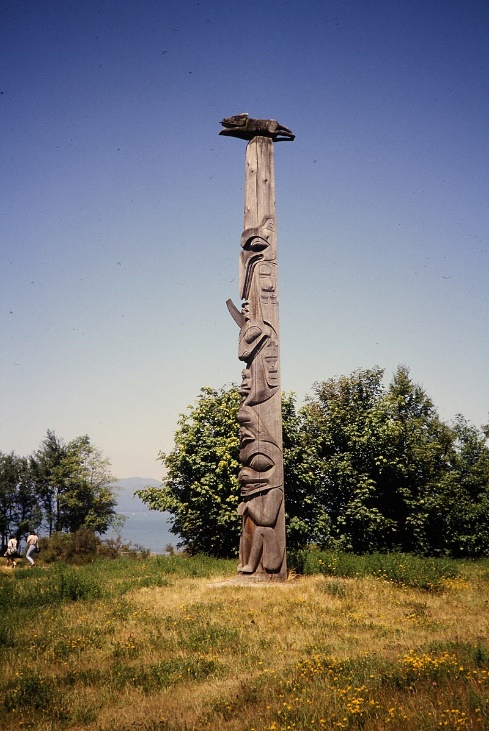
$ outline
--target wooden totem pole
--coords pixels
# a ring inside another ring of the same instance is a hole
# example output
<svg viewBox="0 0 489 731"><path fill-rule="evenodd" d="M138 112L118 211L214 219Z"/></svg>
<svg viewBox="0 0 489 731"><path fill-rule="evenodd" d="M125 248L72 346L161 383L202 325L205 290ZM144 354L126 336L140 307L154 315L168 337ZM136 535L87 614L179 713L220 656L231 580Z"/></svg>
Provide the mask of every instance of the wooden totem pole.
<svg viewBox="0 0 489 731"><path fill-rule="evenodd" d="M293 140L294 136L289 129L272 120L249 119L247 113L221 120L224 128L220 134L248 140L246 151L244 230L241 236L240 277L240 294L242 305L240 311L229 299L226 305L240 329L238 357L244 364L240 389L242 399L238 416L240 428L240 462L239 480L242 500L237 510L242 518L238 573L252 581L284 580L287 574L286 559L283 458L279 346L279 324L274 166L274 141Z"/></svg>

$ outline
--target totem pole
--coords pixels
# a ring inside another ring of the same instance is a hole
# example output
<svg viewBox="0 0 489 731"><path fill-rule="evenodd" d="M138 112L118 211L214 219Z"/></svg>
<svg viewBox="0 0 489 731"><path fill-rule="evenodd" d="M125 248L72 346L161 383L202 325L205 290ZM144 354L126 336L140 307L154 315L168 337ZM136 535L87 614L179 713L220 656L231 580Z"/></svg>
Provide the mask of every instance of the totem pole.
<svg viewBox="0 0 489 731"><path fill-rule="evenodd" d="M241 238L240 271L240 294L242 305L240 311L229 299L226 305L240 329L238 357L244 364L240 392L242 399L238 415L240 430L240 468L239 479L242 500L238 508L242 521L238 573L252 581L284 580L287 574L285 540L284 483L279 348L279 327L274 165L274 141L293 140L294 136L289 129L272 120L249 119L247 113L223 119L221 134L248 140L246 155L244 226Z"/></svg>

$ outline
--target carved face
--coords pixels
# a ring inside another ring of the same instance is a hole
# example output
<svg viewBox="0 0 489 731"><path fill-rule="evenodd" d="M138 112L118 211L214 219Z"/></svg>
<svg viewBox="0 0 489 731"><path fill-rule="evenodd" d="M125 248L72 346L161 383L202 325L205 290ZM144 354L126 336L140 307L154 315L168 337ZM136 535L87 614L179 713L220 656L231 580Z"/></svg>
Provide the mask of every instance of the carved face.
<svg viewBox="0 0 489 731"><path fill-rule="evenodd" d="M276 444L268 430L260 420L256 412L252 409L248 408L243 404L238 412L237 420L240 425L240 443L242 449L253 441L263 441Z"/></svg>
<svg viewBox="0 0 489 731"><path fill-rule="evenodd" d="M238 477L241 487L241 491L243 495L248 495L256 492L283 486L283 476L282 469L276 465L281 465L280 460L281 454L279 448L273 442L258 441L256 440L245 446L240 452L240 460L243 465L239 473Z"/></svg>
<svg viewBox="0 0 489 731"><path fill-rule="evenodd" d="M244 399L244 405L251 406L266 402L276 393L280 386L280 377L278 369L278 349L276 340L269 338L267 343L255 356L247 368L242 371L242 382L239 390Z"/></svg>
<svg viewBox="0 0 489 731"><path fill-rule="evenodd" d="M256 264L265 258L269 243L265 238L254 236L242 243L242 250L240 256L240 293L242 299L247 299L249 295L253 275Z"/></svg>
<svg viewBox="0 0 489 731"><path fill-rule="evenodd" d="M248 363L259 350L265 345L266 341L270 339L272 331L270 327L265 323L261 321L252 319L246 319L245 323L241 329L238 350L238 358ZM245 319L247 316L245 310L244 312Z"/></svg>
<svg viewBox="0 0 489 731"><path fill-rule="evenodd" d="M256 412L243 406L238 413L238 421L240 425L240 441L241 445L240 456L242 467L238 476L241 487L241 491L244 496L282 486L283 482L283 472L280 449L273 439L268 431L260 422Z"/></svg>

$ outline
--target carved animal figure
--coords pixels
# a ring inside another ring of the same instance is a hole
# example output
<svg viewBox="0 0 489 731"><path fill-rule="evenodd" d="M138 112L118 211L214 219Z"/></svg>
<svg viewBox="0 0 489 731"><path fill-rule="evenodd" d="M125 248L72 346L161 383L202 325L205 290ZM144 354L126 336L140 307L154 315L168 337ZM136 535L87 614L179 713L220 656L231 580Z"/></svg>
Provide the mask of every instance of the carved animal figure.
<svg viewBox="0 0 489 731"><path fill-rule="evenodd" d="M233 136L244 139L249 140L256 136L264 136L272 138L275 141L291 141L295 139L295 136L290 129L280 124L275 120L269 120L249 118L247 112L222 119L221 123L225 128L218 134L223 135Z"/></svg>

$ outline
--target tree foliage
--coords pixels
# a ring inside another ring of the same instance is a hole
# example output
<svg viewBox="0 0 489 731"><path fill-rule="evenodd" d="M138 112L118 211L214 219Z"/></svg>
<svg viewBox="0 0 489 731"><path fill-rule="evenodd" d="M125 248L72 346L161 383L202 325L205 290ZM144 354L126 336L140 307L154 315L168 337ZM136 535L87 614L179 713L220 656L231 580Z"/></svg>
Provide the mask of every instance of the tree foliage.
<svg viewBox="0 0 489 731"><path fill-rule="evenodd" d="M330 532L324 539L346 549L358 552L376 550L429 551L430 547L426 542L426 527L422 508L424 496L440 478L447 466L447 452L452 436L449 428L441 422L431 401L420 387L412 383L406 368L400 367L386 391L382 385L383 371L379 369L358 371L349 376L314 385L314 396L301 412L304 422L304 442L310 463L316 470L315 486L318 492L317 498L330 517Z"/></svg>
<svg viewBox="0 0 489 731"><path fill-rule="evenodd" d="M189 407L188 413L180 416L173 450L168 454L160 453L159 458L167 468L167 475L161 488L146 488L136 492L152 510L168 511L173 517L172 532L181 537L188 550L193 553L208 553L218 557L235 555L239 541L240 523L237 513L239 494L237 475L239 468L239 439L237 418L240 396L236 388L215 390L203 387L195 405Z"/></svg>
<svg viewBox="0 0 489 731"><path fill-rule="evenodd" d="M238 479L239 463L239 427L237 418L241 397L236 386L215 390L207 387L202 388L195 405L188 407L187 413L180 416L173 449L169 454L160 453L160 458L168 471L161 488L144 488L136 493L152 510L169 511L173 518L172 532L181 537L187 550L193 554L201 552L218 557L227 557L237 555L241 525L236 509L240 500ZM295 414L293 396L283 397L283 406L285 433L289 433L288 426L293 429Z"/></svg>
<svg viewBox="0 0 489 731"><path fill-rule="evenodd" d="M116 499L109 461L91 444L88 436L83 436L66 443L53 432L49 430L38 450L31 457L18 457L13 453L7 455L0 453L0 530L3 543L8 533L15 533L19 538L25 535L32 529L38 529L42 526L50 535L55 532L67 532L74 533L82 527L103 535L119 518L115 512Z"/></svg>
<svg viewBox="0 0 489 731"><path fill-rule="evenodd" d="M13 452L9 454L0 453L0 537L2 545L6 544L9 534L15 533L21 535L28 532L30 525L38 525L41 520L42 513L38 503L38 496L28 458L16 456Z"/></svg>
<svg viewBox="0 0 489 731"><path fill-rule="evenodd" d="M426 532L430 537L432 549L439 553L446 553L454 557L480 557L489 555L489 454L485 436L461 415L457 415L452 428L453 440L450 446L449 465L436 487L426 497L424 503L426 514Z"/></svg>
<svg viewBox="0 0 489 731"><path fill-rule="evenodd" d="M359 370L350 375L316 383L308 402L297 411L294 396L283 396L282 410L288 547L297 548L311 544L360 552L397 550L428 555L476 556L489 555L489 454L485 434L458 416L452 424L443 423L426 391L411 380L408 369L401 365L386 388L383 384L384 371L378 368ZM159 455L168 471L162 488L146 488L138 493L150 508L171 512L174 531L191 553L203 552L218 556L236 555L241 525L235 512L238 503L239 437L236 417L241 398L235 386L225 389L203 388L195 404L180 418L172 452Z"/></svg>
<svg viewBox="0 0 489 731"><path fill-rule="evenodd" d="M113 521L116 499L113 489L110 484L114 479L110 472L109 461L91 444L88 435L74 439L67 444L64 456L60 464L59 472L62 477L59 487L58 504L59 505L57 530L73 533L84 527L98 533L105 533Z"/></svg>

